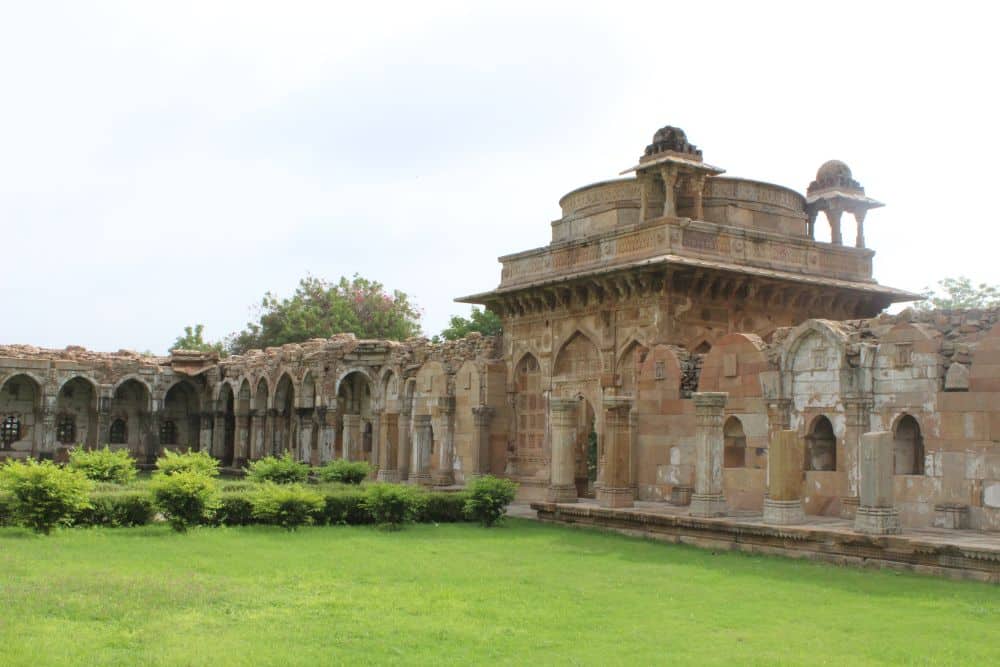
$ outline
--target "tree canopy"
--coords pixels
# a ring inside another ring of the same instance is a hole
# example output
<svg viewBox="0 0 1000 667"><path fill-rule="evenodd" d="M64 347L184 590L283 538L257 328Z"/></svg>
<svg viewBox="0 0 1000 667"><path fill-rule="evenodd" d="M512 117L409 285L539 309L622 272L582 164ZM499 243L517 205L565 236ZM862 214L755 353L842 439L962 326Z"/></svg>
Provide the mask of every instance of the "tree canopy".
<svg viewBox="0 0 1000 667"><path fill-rule="evenodd" d="M1000 287L983 283L974 286L970 279L963 276L957 277L948 277L938 281L937 288L933 289L928 287L922 293L926 300L917 303L917 308L924 310L935 309L961 309L988 308L1000 306Z"/></svg>
<svg viewBox="0 0 1000 667"><path fill-rule="evenodd" d="M283 299L270 292L265 294L258 309L259 321L248 323L245 329L229 336L226 346L231 353L239 354L251 349L301 342L313 338L327 338L339 333L354 333L358 338L401 340L420 334L420 313L405 293L397 290L390 293L378 282L365 279L355 274L351 280L343 277L335 284L309 275L302 279L292 296Z"/></svg>
<svg viewBox="0 0 1000 667"><path fill-rule="evenodd" d="M486 336L499 335L502 330L502 324L499 316L490 311L473 307L470 318L455 316L451 317L449 326L441 332L440 337L450 341L460 339L472 332L478 332Z"/></svg>
<svg viewBox="0 0 1000 667"><path fill-rule="evenodd" d="M199 323L193 326L184 326L184 335L178 337L169 350L194 350L206 352L217 352L221 355L224 355L226 351L222 342L209 342L204 339L204 325Z"/></svg>

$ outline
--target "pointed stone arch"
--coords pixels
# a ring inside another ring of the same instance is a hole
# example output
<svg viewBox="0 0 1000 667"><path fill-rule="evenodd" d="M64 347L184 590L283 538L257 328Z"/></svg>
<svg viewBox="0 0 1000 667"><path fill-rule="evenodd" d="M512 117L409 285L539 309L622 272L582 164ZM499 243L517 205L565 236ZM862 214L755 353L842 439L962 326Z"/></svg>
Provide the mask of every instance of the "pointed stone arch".
<svg viewBox="0 0 1000 667"><path fill-rule="evenodd" d="M570 379L586 379L599 378L603 370L602 358L598 347L590 337L578 329L565 340L558 350L553 367L553 378Z"/></svg>

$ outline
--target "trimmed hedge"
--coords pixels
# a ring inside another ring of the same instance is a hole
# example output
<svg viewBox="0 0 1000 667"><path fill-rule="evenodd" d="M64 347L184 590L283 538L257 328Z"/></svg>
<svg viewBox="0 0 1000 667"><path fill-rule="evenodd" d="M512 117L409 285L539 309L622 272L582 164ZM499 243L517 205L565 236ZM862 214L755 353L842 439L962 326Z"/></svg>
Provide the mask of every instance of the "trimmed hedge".
<svg viewBox="0 0 1000 667"><path fill-rule="evenodd" d="M467 491L460 492L430 492L426 494L424 505L418 517L417 522L442 523L448 523L468 521L465 511L466 502L470 497Z"/></svg>
<svg viewBox="0 0 1000 667"><path fill-rule="evenodd" d="M318 478L324 482L337 482L356 485L360 484L367 478L371 471L371 466L367 463L363 461L355 462L343 460L333 460L321 467L317 472Z"/></svg>
<svg viewBox="0 0 1000 667"><path fill-rule="evenodd" d="M472 520L479 521L485 528L500 524L505 514L507 506L514 500L518 484L508 479L485 475L474 480L468 487L468 499L465 505L465 513Z"/></svg>
<svg viewBox="0 0 1000 667"><path fill-rule="evenodd" d="M253 512L253 502L249 493L241 492L232 493L224 492L221 496L214 515L214 522L221 525L232 526L244 526L254 524L255 520Z"/></svg>
<svg viewBox="0 0 1000 667"><path fill-rule="evenodd" d="M323 505L316 515L317 523L328 525L357 525L372 524L374 520L363 504L366 492L356 489L329 491L322 494L323 500Z"/></svg>
<svg viewBox="0 0 1000 667"><path fill-rule="evenodd" d="M298 484L305 483L309 477L310 465L295 460L291 453L287 452L281 457L268 456L249 464L246 469L246 475L248 480L259 483L268 482L279 484Z"/></svg>
<svg viewBox="0 0 1000 667"><path fill-rule="evenodd" d="M146 525L151 522L156 513L152 498L148 491L134 490L112 492L100 491L91 493L89 498L91 506L79 512L73 519L73 526L92 526L125 527Z"/></svg>
<svg viewBox="0 0 1000 667"><path fill-rule="evenodd" d="M189 526L204 523L213 517L220 498L217 480L194 469L188 469L170 474L159 474L153 481L151 488L155 504L176 532L185 532Z"/></svg>
<svg viewBox="0 0 1000 667"><path fill-rule="evenodd" d="M103 449L88 450L76 447L71 450L67 467L81 473L92 481L120 484L128 484L137 477L136 461L127 449L111 450L107 444Z"/></svg>

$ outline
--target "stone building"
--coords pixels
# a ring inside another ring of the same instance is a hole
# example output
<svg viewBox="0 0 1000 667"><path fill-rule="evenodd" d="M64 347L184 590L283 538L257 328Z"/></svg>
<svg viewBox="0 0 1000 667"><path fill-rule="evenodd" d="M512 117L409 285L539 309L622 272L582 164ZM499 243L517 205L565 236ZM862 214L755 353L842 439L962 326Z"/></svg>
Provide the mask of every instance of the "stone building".
<svg viewBox="0 0 1000 667"><path fill-rule="evenodd" d="M344 335L225 358L182 351L163 357L0 346L0 457L62 456L71 444L125 446L145 461L167 448L195 447L213 453L229 468L283 450L315 465L336 458L371 461L379 478L448 487L485 472L517 479L522 498L566 503L591 496L605 508L628 507L638 500L688 507L692 516L759 515L780 502L784 518L799 516L872 517L864 442L891 442L891 518L905 527L945 526L1000 530L1000 311L880 314L890 303L917 299L917 295L877 284L863 236L866 212L882 205L869 197L844 163L826 162L804 195L786 187L725 176L675 127L663 127L624 178L586 186L564 195L549 246L501 257L501 281L497 289L458 300L486 305L504 320L503 338L470 337L449 343L366 341ZM820 212L832 231L830 244L813 239ZM854 244L845 246L842 226L853 218ZM778 457L768 456L775 442L784 443Z"/></svg>

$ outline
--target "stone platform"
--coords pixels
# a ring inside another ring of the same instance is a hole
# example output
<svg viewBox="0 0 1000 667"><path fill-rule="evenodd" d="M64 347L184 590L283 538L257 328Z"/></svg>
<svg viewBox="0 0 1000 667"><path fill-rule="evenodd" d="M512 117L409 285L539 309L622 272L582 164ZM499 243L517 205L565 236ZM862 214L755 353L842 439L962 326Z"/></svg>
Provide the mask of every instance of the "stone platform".
<svg viewBox="0 0 1000 667"><path fill-rule="evenodd" d="M576 503L533 502L530 506L541 521L571 525L597 527L628 535L719 550L735 550L751 553L806 558L842 565L903 570L951 578L1000 583L1000 534L963 530L936 529L906 530L897 535L874 536L855 532L852 521L831 517L807 516L807 523L799 525L772 525L763 523L761 515L713 518L691 517L687 508L652 502L637 502L633 508L602 508L595 503L582 500Z"/></svg>

